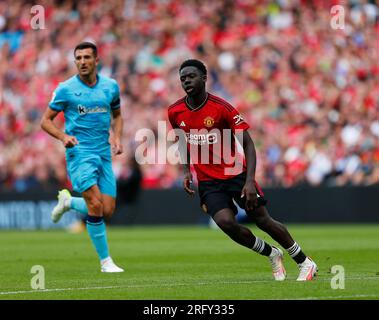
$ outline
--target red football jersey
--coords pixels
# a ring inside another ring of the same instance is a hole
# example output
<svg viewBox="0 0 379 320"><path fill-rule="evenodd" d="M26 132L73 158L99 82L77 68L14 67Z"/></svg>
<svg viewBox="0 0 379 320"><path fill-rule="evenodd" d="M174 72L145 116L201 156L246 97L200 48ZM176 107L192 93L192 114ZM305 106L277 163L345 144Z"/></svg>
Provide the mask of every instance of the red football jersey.
<svg viewBox="0 0 379 320"><path fill-rule="evenodd" d="M172 104L168 109L168 117L171 124L174 129L181 129L185 132L187 143L187 149L190 154L191 160L196 172L198 181L204 181L216 179L229 179L247 170L246 166L242 147L235 143L235 139L234 134L238 135L243 134L243 131L249 129L249 125L245 122L240 114L234 107L224 100L208 92L206 100L199 108L192 109L187 105L185 97Z"/></svg>

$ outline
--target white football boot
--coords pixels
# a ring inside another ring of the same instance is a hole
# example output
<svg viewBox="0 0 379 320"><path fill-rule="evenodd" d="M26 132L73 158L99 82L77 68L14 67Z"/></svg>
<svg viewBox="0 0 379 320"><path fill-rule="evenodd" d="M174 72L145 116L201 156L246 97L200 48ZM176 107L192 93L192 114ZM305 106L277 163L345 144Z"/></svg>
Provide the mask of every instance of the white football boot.
<svg viewBox="0 0 379 320"><path fill-rule="evenodd" d="M124 270L123 269L118 267L113 261L111 257L109 257L102 260L101 261L101 272L110 273L115 273L124 272Z"/></svg>
<svg viewBox="0 0 379 320"><path fill-rule="evenodd" d="M317 274L318 269L316 264L311 258L307 257L305 261L303 263L299 264L298 264L300 271L297 281L309 281L313 279Z"/></svg>
<svg viewBox="0 0 379 320"><path fill-rule="evenodd" d="M285 280L286 276L286 271L284 267L283 258L283 253L280 249L273 246L272 247L272 251L269 257L270 262L272 266L273 274L275 280L277 281L281 281Z"/></svg>
<svg viewBox="0 0 379 320"><path fill-rule="evenodd" d="M56 223L60 220L64 213L70 210L71 196L70 192L66 189L64 189L58 192L58 203L54 208L51 214L51 218L54 223Z"/></svg>

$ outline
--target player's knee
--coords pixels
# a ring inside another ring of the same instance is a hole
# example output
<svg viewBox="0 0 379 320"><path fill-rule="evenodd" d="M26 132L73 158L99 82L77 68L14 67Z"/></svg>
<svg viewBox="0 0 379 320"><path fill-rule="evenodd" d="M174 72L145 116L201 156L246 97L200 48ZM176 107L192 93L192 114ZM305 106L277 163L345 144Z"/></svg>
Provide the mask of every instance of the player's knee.
<svg viewBox="0 0 379 320"><path fill-rule="evenodd" d="M88 202L89 209L91 212L92 210L94 214L103 214L103 205L101 201L101 200L98 199L94 197L95 198L91 198Z"/></svg>
<svg viewBox="0 0 379 320"><path fill-rule="evenodd" d="M115 206L113 205L109 206L104 206L103 214L105 219L110 219L112 216L114 212L115 208Z"/></svg>
<svg viewBox="0 0 379 320"><path fill-rule="evenodd" d="M252 219L257 226L259 228L264 231L268 230L273 224L274 221L268 213L265 207L261 207L257 209L251 216Z"/></svg>
<svg viewBox="0 0 379 320"><path fill-rule="evenodd" d="M215 221L218 226L227 234L232 233L238 228L238 224L233 219L227 218L221 217L223 218L216 219Z"/></svg>
<svg viewBox="0 0 379 320"><path fill-rule="evenodd" d="M257 217L255 220L255 222L258 228L265 231L265 230L269 230L270 228L275 222L271 217L267 216L262 216L264 217Z"/></svg>

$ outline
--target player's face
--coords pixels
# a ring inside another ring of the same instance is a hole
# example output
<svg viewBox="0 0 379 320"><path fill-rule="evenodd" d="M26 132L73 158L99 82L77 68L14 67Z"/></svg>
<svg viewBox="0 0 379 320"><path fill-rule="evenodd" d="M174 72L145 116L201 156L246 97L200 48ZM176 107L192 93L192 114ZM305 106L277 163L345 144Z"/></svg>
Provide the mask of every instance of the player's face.
<svg viewBox="0 0 379 320"><path fill-rule="evenodd" d="M83 76L86 76L96 72L96 67L98 63L98 57L95 57L94 53L92 48L84 48L86 49L82 49L76 50L75 55L75 63L78 70L78 73Z"/></svg>
<svg viewBox="0 0 379 320"><path fill-rule="evenodd" d="M191 96L195 96L199 94L205 90L205 83L207 78L206 75L203 75L202 72L195 67L190 66L183 68L180 72L180 79L182 87L187 94L187 95Z"/></svg>

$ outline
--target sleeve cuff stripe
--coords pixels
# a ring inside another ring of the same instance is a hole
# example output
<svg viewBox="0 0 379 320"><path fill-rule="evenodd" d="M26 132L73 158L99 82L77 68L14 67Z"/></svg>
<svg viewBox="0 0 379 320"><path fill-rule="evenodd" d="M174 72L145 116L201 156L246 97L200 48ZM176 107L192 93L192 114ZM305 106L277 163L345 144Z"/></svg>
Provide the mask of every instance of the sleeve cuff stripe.
<svg viewBox="0 0 379 320"><path fill-rule="evenodd" d="M116 100L111 103L111 106L112 108L120 105L120 99L118 99Z"/></svg>

